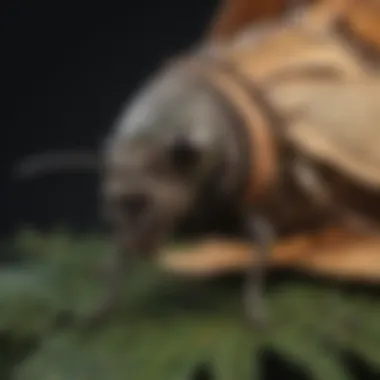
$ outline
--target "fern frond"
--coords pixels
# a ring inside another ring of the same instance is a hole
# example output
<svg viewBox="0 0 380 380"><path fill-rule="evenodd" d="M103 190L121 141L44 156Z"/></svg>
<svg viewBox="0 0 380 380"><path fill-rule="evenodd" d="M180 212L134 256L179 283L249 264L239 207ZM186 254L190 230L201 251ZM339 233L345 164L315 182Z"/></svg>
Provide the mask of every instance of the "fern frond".
<svg viewBox="0 0 380 380"><path fill-rule="evenodd" d="M311 378L346 380L351 376L339 358L339 350L349 350L361 355L376 369L380 370L380 305L378 297L365 291L350 294L342 291L338 286L325 286L305 280L279 281L270 285L265 296L270 318L268 331L254 331L246 324L241 299L240 281L232 278L193 281L169 277L149 265L139 265L125 281L123 305L101 330L87 336L73 328L52 329L54 317L60 309L73 309L78 315L90 309L99 298L104 285L97 272L108 251L108 243L100 238L90 237L75 239L62 233L41 239L33 237L41 246L41 254L34 256L35 266L14 268L0 273L0 308L7 311L0 317L0 330L15 333L23 329L25 333L40 337L41 343L36 351L30 354L18 368L16 380L60 379L65 380L109 380L192 379L192 374L202 365L207 365L217 380L261 379L261 355L268 348L307 371Z"/></svg>

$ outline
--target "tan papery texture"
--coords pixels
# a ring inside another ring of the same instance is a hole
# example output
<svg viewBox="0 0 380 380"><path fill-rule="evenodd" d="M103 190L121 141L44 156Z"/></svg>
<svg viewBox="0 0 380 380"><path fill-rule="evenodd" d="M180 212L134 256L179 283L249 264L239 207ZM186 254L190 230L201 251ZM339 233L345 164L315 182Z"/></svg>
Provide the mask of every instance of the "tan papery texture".
<svg viewBox="0 0 380 380"><path fill-rule="evenodd" d="M250 84L260 88L275 112L282 118L286 130L277 131L295 150L303 153L315 161L326 164L346 176L358 185L380 194L380 66L368 64L371 59L358 51L347 37L337 32L337 23L343 20L361 42L380 47L380 5L378 0L326 0L311 6L295 20L285 21L281 18L281 24L255 33L255 27L250 31L251 37L245 33L244 42L235 36L237 32L257 20L246 13L246 19L237 17L238 11L227 11L228 7L244 8L249 3L256 6L259 2L225 2L224 11L218 17L211 34L216 38L235 35L234 41L213 52L215 59L226 63ZM380 278L380 238L356 234L344 229L327 229L308 234L297 229L292 236L277 240L270 262L271 267L292 267L306 272L339 278L379 282ZM196 242L190 247L163 251L159 257L159 264L169 272L192 276L212 276L233 272L242 272L258 257L257 249L243 241L232 241L216 238ZM268 2L268 6L279 19L282 9L279 2Z"/></svg>

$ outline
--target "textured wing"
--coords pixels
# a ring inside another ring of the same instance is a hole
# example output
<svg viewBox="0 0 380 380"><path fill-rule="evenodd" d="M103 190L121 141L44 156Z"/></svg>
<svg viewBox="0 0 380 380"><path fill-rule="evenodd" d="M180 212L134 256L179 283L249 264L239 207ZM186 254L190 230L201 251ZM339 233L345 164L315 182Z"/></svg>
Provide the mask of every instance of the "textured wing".
<svg viewBox="0 0 380 380"><path fill-rule="evenodd" d="M366 237L355 235L351 231L327 229L317 233L303 234L296 235L290 238L280 240L274 248L271 263L271 267L286 267L300 270L312 274L349 280L358 280L368 282L380 282L380 237ZM193 246L177 250L173 249L162 252L158 263L166 270L174 274L193 277L209 277L221 275L228 273L242 273L259 257L257 252L248 242L219 239L200 241Z"/></svg>
<svg viewBox="0 0 380 380"><path fill-rule="evenodd" d="M211 23L211 26L206 35L206 40L223 40L234 36L246 27L255 22L278 16L284 12L289 7L291 2L287 0L222 0L214 18Z"/></svg>
<svg viewBox="0 0 380 380"><path fill-rule="evenodd" d="M380 190L380 81L375 76L372 80L358 80L346 82L325 83L321 82L311 83L287 84L274 89L272 93L272 98L281 108L289 123L289 128L286 133L293 145L308 156L333 167L360 183L376 190Z"/></svg>

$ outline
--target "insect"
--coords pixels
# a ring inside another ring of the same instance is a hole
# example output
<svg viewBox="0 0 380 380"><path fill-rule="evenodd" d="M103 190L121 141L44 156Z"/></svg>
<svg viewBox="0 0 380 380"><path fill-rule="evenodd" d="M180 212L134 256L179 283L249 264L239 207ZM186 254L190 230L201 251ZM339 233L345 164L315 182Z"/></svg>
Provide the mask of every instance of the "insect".
<svg viewBox="0 0 380 380"><path fill-rule="evenodd" d="M113 226L117 253L111 278L109 296L94 314L98 319L107 313L116 302L128 251L151 259L172 235L189 222L214 221L226 217L235 219L241 233L259 246L260 265L247 266L245 294L250 320L262 320L261 289L263 285L264 270L268 262L275 236L333 223L354 230L377 234L376 220L380 214L379 204L380 190L380 155L377 149L380 138L377 122L380 118L380 70L370 64L368 56L356 47L347 36L349 25L341 4L331 1L308 7L299 12L267 21L239 33L233 28L227 34L232 38L216 38L224 30L216 25L211 33L210 42L180 58L165 65L151 77L129 105L123 110L105 144L102 159L102 191L105 216Z"/></svg>

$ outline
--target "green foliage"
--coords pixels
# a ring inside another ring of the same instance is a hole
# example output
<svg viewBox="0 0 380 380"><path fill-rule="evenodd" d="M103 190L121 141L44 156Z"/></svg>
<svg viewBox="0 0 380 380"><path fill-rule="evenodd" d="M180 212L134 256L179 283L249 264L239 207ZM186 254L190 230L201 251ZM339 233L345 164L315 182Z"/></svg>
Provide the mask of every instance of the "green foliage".
<svg viewBox="0 0 380 380"><path fill-rule="evenodd" d="M56 326L56 317L60 310L72 310L79 316L91 310L102 296L104 284L100 270L109 251L108 242L99 236L75 237L63 231L48 236L26 231L14 240L14 249L25 254L22 264L3 267L0 273L0 334L10 337L13 348L25 341L35 342L24 359L10 368L11 379L20 380L161 380L195 379L197 368L206 364L216 380L243 380L263 378L262 368L264 353L271 350L303 370L310 379L332 380L355 379L341 359L341 352L348 351L361 357L372 370L380 372L380 303L376 292L367 288L352 293L337 285L325 285L300 278L271 279L265 296L270 319L268 328L261 331L254 330L247 325L242 308L239 279L232 278L204 281L190 281L171 277L146 264L140 264L125 281L124 299L119 311L99 330L88 333L73 327ZM278 378L287 377L280 368Z"/></svg>

